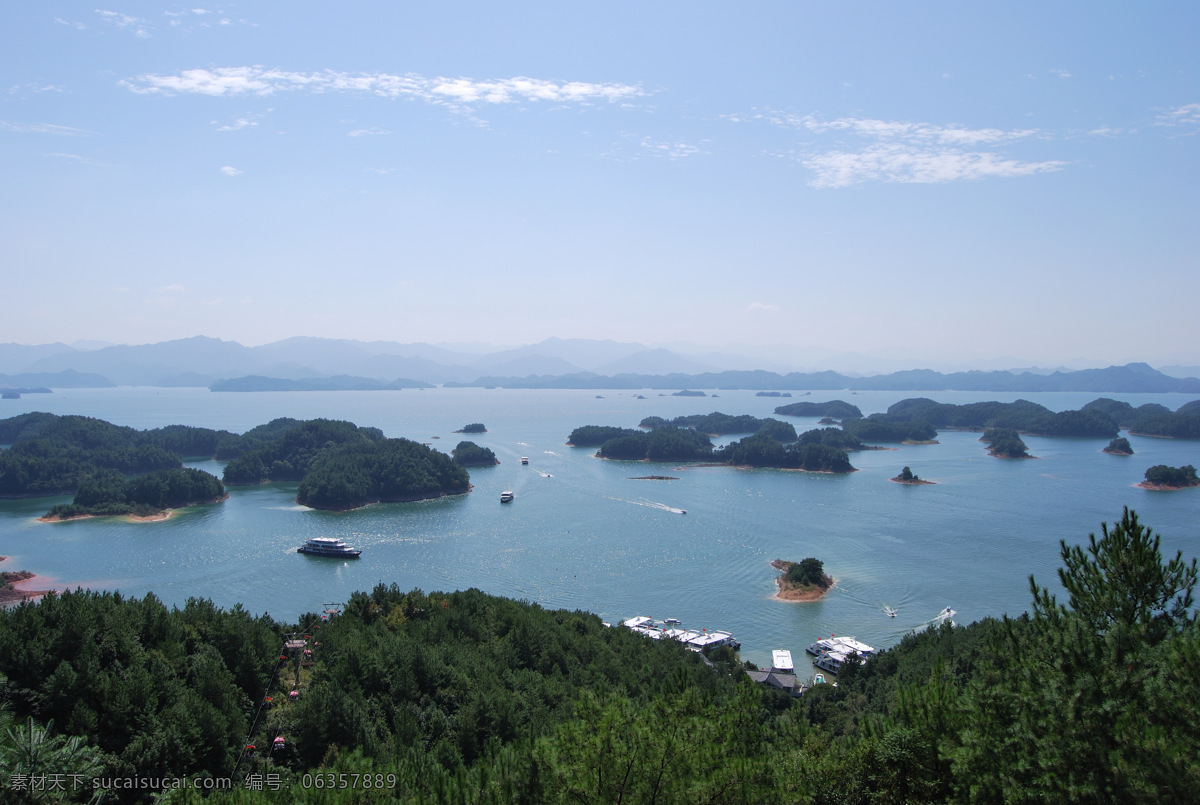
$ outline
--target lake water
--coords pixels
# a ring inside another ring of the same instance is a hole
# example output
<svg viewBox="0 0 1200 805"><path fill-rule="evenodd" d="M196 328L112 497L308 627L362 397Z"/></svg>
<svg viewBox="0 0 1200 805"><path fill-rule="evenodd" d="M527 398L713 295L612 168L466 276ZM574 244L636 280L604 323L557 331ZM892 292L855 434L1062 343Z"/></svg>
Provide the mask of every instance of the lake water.
<svg viewBox="0 0 1200 805"><path fill-rule="evenodd" d="M67 391L3 401L0 418L31 411L86 415L142 429L177 423L243 432L277 417L344 419L450 451L463 437L496 451L500 466L471 470L472 493L438 501L378 505L347 513L318 512L295 504L295 484L234 488L223 504L183 510L164 522L134 523L111 517L45 525L35 519L65 497L0 502L0 555L10 556L6 570L28 569L46 578L38 587L110 589L138 597L150 591L169 604L182 605L192 595L290 621L380 582L429 591L474 588L551 607L588 610L612 622L636 615L680 618L687 627L730 629L743 643L742 658L768 665L772 648L791 648L798 661L805 646L824 634L849 634L878 647L889 646L951 606L959 623L1029 608L1028 576L1058 589L1059 539L1079 544L1128 505L1163 537L1164 554L1200 555L1200 490L1155 492L1134 488L1149 465L1200 465L1200 443L1131 436L1133 458L1101 454L1106 441L1024 437L1036 461L989 458L976 433L942 431L939 444L850 454L857 472L846 476L601 461L588 449L563 445L573 428L589 424L635 427L643 417L713 412L767 416L786 401L846 399L870 414L906 397L927 396L942 402L1031 399L1055 410L1075 409L1100 396L1178 407L1192 395L1017 394L949 392L819 392L787 399L756 397L752 391L718 391L719 398L686 398L625 391L437 389L388 392L211 393L204 389L119 388ZM801 559L819 557L838 584L820 603L775 602L773 558ZM295 553L304 539L334 536L364 550L356 562L321 559ZM887 481L905 466L937 485L905 486ZM471 422L484 422L488 433L466 437L453 432ZM802 431L817 426L815 420L782 417ZM644 475L674 475L671 481L631 480ZM191 463L220 476L220 463ZM513 489L516 502L500 505L499 494Z"/></svg>

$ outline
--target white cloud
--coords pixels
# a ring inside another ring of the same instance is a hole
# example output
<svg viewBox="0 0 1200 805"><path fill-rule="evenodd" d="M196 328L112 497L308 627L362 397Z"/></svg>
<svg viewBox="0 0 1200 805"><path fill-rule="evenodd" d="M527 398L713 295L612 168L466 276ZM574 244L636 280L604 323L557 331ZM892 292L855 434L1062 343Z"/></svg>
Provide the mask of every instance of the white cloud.
<svg viewBox="0 0 1200 805"><path fill-rule="evenodd" d="M1027 175L1062 169L1066 163L1059 161L1025 162L991 150L1041 135L1037 129L970 128L963 126L849 117L826 120L813 115L797 115L774 112L761 112L756 117L778 125L794 128L818 137L838 136L840 142L819 153L811 149L798 160L816 175L809 185L819 188L845 187L866 182L934 183Z"/></svg>
<svg viewBox="0 0 1200 805"><path fill-rule="evenodd" d="M256 66L185 70L175 74L144 74L119 83L134 92L144 94L197 94L213 96L253 94L262 96L291 91L366 93L388 98L411 98L454 108L470 107L474 105L537 102L582 104L604 101L612 102L645 94L638 86L610 83L560 82L522 77L487 80L461 78L427 77L414 74L397 75L384 73L344 73L330 70L308 73Z"/></svg>
<svg viewBox="0 0 1200 805"><path fill-rule="evenodd" d="M237 176L242 174L242 171L234 167L230 166L224 166L220 168L220 172L224 175L229 176Z"/></svg>
<svg viewBox="0 0 1200 805"><path fill-rule="evenodd" d="M1159 115L1157 119L1159 125L1174 126L1195 126L1200 124L1200 103L1192 103L1174 108L1163 114Z"/></svg>
<svg viewBox="0 0 1200 805"><path fill-rule="evenodd" d="M681 142L656 142L647 137L641 140L640 146L653 156L674 159L680 159L701 153L701 149L693 145Z"/></svg>
<svg viewBox="0 0 1200 805"><path fill-rule="evenodd" d="M252 127L260 125L257 121L246 118L240 118L232 123L223 125L218 127L217 130L221 132L228 131L236 131L248 127Z"/></svg>
<svg viewBox="0 0 1200 805"><path fill-rule="evenodd" d="M162 294L175 294L187 292L188 288L181 284L172 284L156 289L156 292Z"/></svg>
<svg viewBox="0 0 1200 805"><path fill-rule="evenodd" d="M844 187L871 181L906 183L938 183L989 178L1022 176L1059 170L1066 164L1060 161L1024 162L987 152L970 152L953 149L936 150L895 143L873 145L857 152L832 151L803 159L802 163L817 175L809 184L818 188Z"/></svg>
<svg viewBox="0 0 1200 805"><path fill-rule="evenodd" d="M354 137L358 137L370 135L379 135L386 134L386 131L377 127L373 127L365 129L359 129L353 130L347 133L347 136Z"/></svg>
<svg viewBox="0 0 1200 805"><path fill-rule="evenodd" d="M90 136L91 132L71 127L54 124L38 123L16 123L0 121L0 130L18 133L52 134L62 136Z"/></svg>
<svg viewBox="0 0 1200 805"><path fill-rule="evenodd" d="M99 15L103 21L120 29L131 29L135 36L142 38L151 37L145 20L118 12L107 10L96 9L95 13Z"/></svg>
<svg viewBox="0 0 1200 805"><path fill-rule="evenodd" d="M1051 69L1050 72L1058 76L1059 78L1063 79L1072 78L1071 73L1065 70L1059 69Z"/></svg>
<svg viewBox="0 0 1200 805"><path fill-rule="evenodd" d="M772 304L757 302L752 302L745 307L745 312L750 313L764 312L775 313L781 312L781 308L779 306Z"/></svg>

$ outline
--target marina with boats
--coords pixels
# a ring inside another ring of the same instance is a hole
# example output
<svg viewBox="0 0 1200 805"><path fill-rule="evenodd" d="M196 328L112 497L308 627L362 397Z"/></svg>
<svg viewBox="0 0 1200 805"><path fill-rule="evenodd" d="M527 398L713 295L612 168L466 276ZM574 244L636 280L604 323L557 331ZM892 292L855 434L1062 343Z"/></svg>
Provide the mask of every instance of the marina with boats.
<svg viewBox="0 0 1200 805"><path fill-rule="evenodd" d="M690 649L697 651L727 645L736 650L741 647L741 643L735 639L731 633L726 631L705 629L695 630L684 629L679 619L669 618L661 621L645 616L636 616L622 622L622 625L652 639L672 639L685 644Z"/></svg>

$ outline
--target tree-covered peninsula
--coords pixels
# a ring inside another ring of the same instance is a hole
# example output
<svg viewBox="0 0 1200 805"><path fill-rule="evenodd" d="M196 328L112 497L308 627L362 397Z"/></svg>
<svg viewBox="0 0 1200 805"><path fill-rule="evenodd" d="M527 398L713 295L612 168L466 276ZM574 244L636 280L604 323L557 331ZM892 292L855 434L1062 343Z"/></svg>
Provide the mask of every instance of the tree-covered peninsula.
<svg viewBox="0 0 1200 805"><path fill-rule="evenodd" d="M196 442L214 445L221 432L198 429L184 430L165 428L148 431L119 426L97 419L79 416L61 416L44 413L29 413L0 421L0 443L12 446L0 452L0 497L35 497L76 492L85 480L109 471L128 476L181 468L182 458L175 448L194 447Z"/></svg>
<svg viewBox="0 0 1200 805"><path fill-rule="evenodd" d="M1007 403L990 401L958 405L946 403L939 403L927 398L909 398L893 404L885 414L874 414L869 418L891 423L922 422L937 428L951 428L967 430L984 430L990 428L1005 428L1032 435L1068 437L1114 438L1118 433L1117 424L1112 417L1100 410L1084 408L1078 411L1054 412L1039 404L1024 400Z"/></svg>
<svg viewBox="0 0 1200 805"><path fill-rule="evenodd" d="M106 803L160 801L166 805L355 804L533 803L571 805L582 802L739 803L1193 802L1200 783L1200 731L1189 717L1200 694L1200 625L1194 612L1197 561L1162 555L1159 537L1128 511L1079 544L1060 542L1062 599L1034 581L1028 614L910 633L863 663L846 662L834 685L814 685L799 697L751 684L728 648L703 659L677 643L605 626L593 615L493 597L476 590L428 593L383 585L352 594L343 612L326 623L311 612L288 624L192 598L182 609L113 593L68 592L0 611L0 783L13 795L13 774L29 780L63 774L59 802L94 800L92 781L134 777L234 778L232 790L109 790ZM313 653L298 668L283 641L296 634ZM71 789L72 773L88 785Z"/></svg>
<svg viewBox="0 0 1200 805"><path fill-rule="evenodd" d="M1147 403L1135 408L1127 403L1101 397L1080 410L1102 412L1133 434L1182 439L1200 439L1200 399L1181 405L1175 412L1158 403Z"/></svg>
<svg viewBox="0 0 1200 805"><path fill-rule="evenodd" d="M349 422L323 419L316 419L303 422L277 420L270 424L279 435L263 441L261 445L243 453L228 463L224 470L224 482L231 485L286 481L299 482L305 477L319 453L327 449L348 444L364 444L383 440L383 433L377 428L363 428Z"/></svg>
<svg viewBox="0 0 1200 805"><path fill-rule="evenodd" d="M128 478L115 471L104 471L84 479L75 495L73 503L56 505L46 514L46 519L68 519L85 516L132 514L139 517L152 517L169 509L218 502L228 497L220 479L204 471L190 468L174 468Z"/></svg>
<svg viewBox="0 0 1200 805"><path fill-rule="evenodd" d="M637 431L605 441L596 453L601 458L621 460L677 461L703 461L712 457L713 446L710 438L705 434L689 428L679 428L669 424L652 429L649 433Z"/></svg>
<svg viewBox="0 0 1200 805"><path fill-rule="evenodd" d="M468 472L445 454L408 439L353 440L322 450L314 458L299 485L297 502L315 509L344 510L379 502L411 501L465 493L470 489Z"/></svg>
<svg viewBox="0 0 1200 805"><path fill-rule="evenodd" d="M831 417L837 419L862 418L862 411L856 406L841 400L834 400L825 402L810 402L806 401L787 404L774 408L774 413L781 415L801 417Z"/></svg>
<svg viewBox="0 0 1200 805"><path fill-rule="evenodd" d="M471 441L460 441L452 451L451 456L455 463L463 467L476 467L493 466L500 463L494 452L489 448L482 447Z"/></svg>
<svg viewBox="0 0 1200 805"><path fill-rule="evenodd" d="M794 443L786 445L764 436L755 435L729 444L714 453L717 459L732 465L760 468L794 469L807 471L842 474L855 471L845 450L818 443Z"/></svg>

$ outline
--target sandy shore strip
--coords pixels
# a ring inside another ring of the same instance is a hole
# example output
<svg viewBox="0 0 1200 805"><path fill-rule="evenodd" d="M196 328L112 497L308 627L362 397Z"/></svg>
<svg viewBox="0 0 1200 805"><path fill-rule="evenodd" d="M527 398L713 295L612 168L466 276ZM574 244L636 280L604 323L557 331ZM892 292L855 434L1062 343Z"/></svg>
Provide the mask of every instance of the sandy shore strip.
<svg viewBox="0 0 1200 805"><path fill-rule="evenodd" d="M50 591L49 589L27 589L28 585L43 583L50 580L26 570L0 572L0 605L7 605L25 600L38 598ZM0 556L0 562L6 561L7 557Z"/></svg>
<svg viewBox="0 0 1200 805"><path fill-rule="evenodd" d="M800 589L785 587L785 576L781 575L775 579L777 590L776 594L772 595L770 599L788 602L800 602L804 603L818 601L836 586L837 580L830 577L830 583L828 587L823 589L814 587L805 589ZM770 564L774 568L786 574L786 570L792 563L785 560L773 560Z"/></svg>

